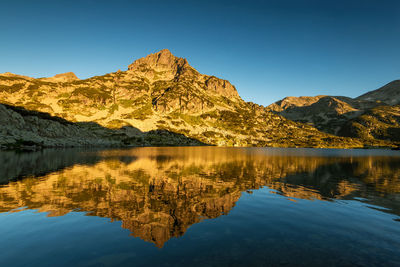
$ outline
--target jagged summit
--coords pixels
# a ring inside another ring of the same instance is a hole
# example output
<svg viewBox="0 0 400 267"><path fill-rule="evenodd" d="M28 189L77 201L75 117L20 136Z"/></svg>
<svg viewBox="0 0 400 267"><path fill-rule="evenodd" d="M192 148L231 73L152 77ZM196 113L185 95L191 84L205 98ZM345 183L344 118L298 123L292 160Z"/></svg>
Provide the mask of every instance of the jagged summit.
<svg viewBox="0 0 400 267"><path fill-rule="evenodd" d="M165 80L169 80L180 76L185 74L189 75L193 75L200 74L194 68L190 66L185 58L175 57L168 49L164 49L156 53L152 54L145 57L138 59L128 66L128 72L134 72L138 74L142 73L146 78L154 79L154 77L161 77Z"/></svg>
<svg viewBox="0 0 400 267"><path fill-rule="evenodd" d="M174 65L175 64L183 64L185 60L185 59L174 56L168 49L164 49L152 54L147 55L146 57L140 58L136 60L130 65L128 66L128 70L138 70L138 69L141 65L145 65L152 68L161 68L165 69Z"/></svg>
<svg viewBox="0 0 400 267"><path fill-rule="evenodd" d="M145 78L151 82L164 81L172 81L180 83L180 84L185 83L184 88L188 89L197 87L195 88L202 90L206 90L206 94L215 94L229 98L233 100L240 98L236 88L228 81L212 76L200 74L196 69L189 65L188 61L184 58L176 57L167 49L164 49L158 52L136 60L132 64L128 66L128 76Z"/></svg>

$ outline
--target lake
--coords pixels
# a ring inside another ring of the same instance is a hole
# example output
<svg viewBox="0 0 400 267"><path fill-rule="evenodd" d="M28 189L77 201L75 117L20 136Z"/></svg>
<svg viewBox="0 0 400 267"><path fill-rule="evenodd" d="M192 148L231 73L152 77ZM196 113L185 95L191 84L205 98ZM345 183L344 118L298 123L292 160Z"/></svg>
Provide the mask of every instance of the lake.
<svg viewBox="0 0 400 267"><path fill-rule="evenodd" d="M387 150L284 149L272 148L160 147L113 150L54 149L26 153L9 151L0 153L0 266L111 266L120 265L143 266L380 266L400 266L400 152Z"/></svg>

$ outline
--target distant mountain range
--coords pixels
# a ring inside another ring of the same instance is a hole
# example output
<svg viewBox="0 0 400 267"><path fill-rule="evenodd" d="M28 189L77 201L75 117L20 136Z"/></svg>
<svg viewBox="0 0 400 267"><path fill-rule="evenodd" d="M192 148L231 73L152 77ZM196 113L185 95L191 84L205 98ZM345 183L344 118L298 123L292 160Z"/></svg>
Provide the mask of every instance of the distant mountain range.
<svg viewBox="0 0 400 267"><path fill-rule="evenodd" d="M78 79L74 73L60 74L50 78L34 78L8 73L0 74L0 103L5 104L0 106L0 147L14 147L20 144L34 144L38 146L123 145L193 145L204 144L226 146L326 147L340 147L345 148L356 147L383 146L390 147L399 145L399 113L400 91L399 81L395 81L379 89L356 98L324 96L310 97L289 97L266 107L242 100L236 89L229 81L202 74L188 64L187 59L175 57L169 50L165 49L132 62L127 71L119 71L83 80Z"/></svg>
<svg viewBox="0 0 400 267"><path fill-rule="evenodd" d="M340 136L360 138L364 140L385 140L393 142L400 142L400 80L395 80L380 88L362 95L353 99L345 96L329 96L323 95L312 97L305 96L299 97L287 97L268 106L268 109L291 120L304 123L311 125L324 132Z"/></svg>

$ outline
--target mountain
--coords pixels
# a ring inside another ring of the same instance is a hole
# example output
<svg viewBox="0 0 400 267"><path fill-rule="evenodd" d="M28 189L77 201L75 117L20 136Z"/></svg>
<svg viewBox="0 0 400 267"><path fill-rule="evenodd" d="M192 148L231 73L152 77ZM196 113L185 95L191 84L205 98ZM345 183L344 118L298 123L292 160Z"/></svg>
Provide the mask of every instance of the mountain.
<svg viewBox="0 0 400 267"><path fill-rule="evenodd" d="M376 140L363 140L358 138L338 137L328 132L322 132L312 126L286 118L269 109L259 105L243 101L234 86L228 81L213 76L201 74L183 58L176 57L169 50L165 49L158 52L139 59L130 64L126 71L119 71L82 80L70 73L52 77L36 79L12 74L0 74L0 102L9 106L17 106L32 111L47 113L51 116L61 118L72 123L92 122L108 130L112 129L116 131L127 127L135 128L142 132L161 130L184 135L210 145L245 146L339 147L388 146L392 143ZM2 124L7 124L6 118Z"/></svg>
<svg viewBox="0 0 400 267"><path fill-rule="evenodd" d="M288 119L299 122L306 123L317 128L321 131L339 136L359 138L366 140L384 140L397 143L400 141L400 115L399 111L400 95L400 81L396 80L376 90L367 93L353 99L353 98L342 96L329 96L323 95L312 97L307 96L295 97L287 97L268 106L267 109Z"/></svg>
<svg viewBox="0 0 400 267"><path fill-rule="evenodd" d="M66 72L68 73L56 74L55 76L48 78L42 78L40 79L44 81L55 82L67 82L76 81L80 79L72 72Z"/></svg>
<svg viewBox="0 0 400 267"><path fill-rule="evenodd" d="M400 104L400 80L395 80L376 90L368 92L356 98L358 100L376 101L380 101L386 104L391 105L396 105Z"/></svg>
<svg viewBox="0 0 400 267"><path fill-rule="evenodd" d="M374 107L378 105L376 102L364 101L358 101L348 97L338 96L333 96L319 95L321 96L309 97L287 97L268 106L269 109L291 120L306 123L314 126L320 130L332 134L336 134L348 120L356 117L362 114L363 110Z"/></svg>
<svg viewBox="0 0 400 267"><path fill-rule="evenodd" d="M344 136L362 138L366 140L369 139L389 140L400 144L400 104L395 106L380 106L370 109L366 110L363 114L355 118L348 121L341 129L338 133L340 136Z"/></svg>

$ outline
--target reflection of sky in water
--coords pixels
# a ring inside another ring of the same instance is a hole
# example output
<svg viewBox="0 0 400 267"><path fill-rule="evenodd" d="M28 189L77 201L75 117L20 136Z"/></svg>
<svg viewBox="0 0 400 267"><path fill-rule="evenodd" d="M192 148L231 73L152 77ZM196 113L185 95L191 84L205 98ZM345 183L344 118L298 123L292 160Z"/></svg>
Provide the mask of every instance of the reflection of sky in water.
<svg viewBox="0 0 400 267"><path fill-rule="evenodd" d="M72 150L61 153L57 150L58 159L50 163L55 154L50 151L29 156L7 154L7 167L35 166L31 162L50 162L35 175L35 170L25 167L25 178L21 179L18 170L8 172L9 178L18 179L0 187L0 236L0 250L4 252L0 260L6 264L43 263L43 259L51 265L136 263L140 265L152 264L159 265L215 265L237 263L252 265L273 264L351 264L381 264L394 265L400 262L400 229L399 225L400 155L392 151L286 149L192 148L142 148L127 150L80 152ZM6 155L0 155L0 161L5 162Z"/></svg>

